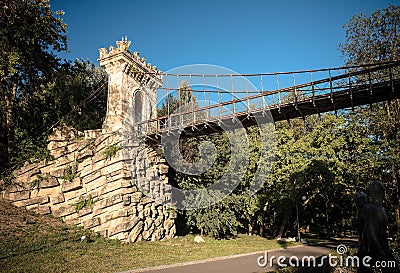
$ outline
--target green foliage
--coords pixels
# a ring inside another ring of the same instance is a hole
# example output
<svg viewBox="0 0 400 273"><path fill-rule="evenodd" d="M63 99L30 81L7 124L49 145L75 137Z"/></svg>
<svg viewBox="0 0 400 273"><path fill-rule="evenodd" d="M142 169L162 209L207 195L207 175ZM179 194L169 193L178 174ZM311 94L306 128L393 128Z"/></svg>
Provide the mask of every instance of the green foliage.
<svg viewBox="0 0 400 273"><path fill-rule="evenodd" d="M70 205L74 207L76 212L78 212L83 209L83 208L92 206L94 202L92 197L90 194L88 197L81 200L77 203L73 204Z"/></svg>
<svg viewBox="0 0 400 273"><path fill-rule="evenodd" d="M248 192L251 183L254 179L255 170L260 160L259 149L260 151L260 137L258 129L255 127L247 129L247 135L250 140L250 149L249 153L250 159L246 158L246 153L240 153L234 157L237 164L242 166L242 170L236 169L229 169L230 160L232 160L230 138L235 143L237 151L243 151L245 143L239 139L244 135L237 132L221 135L217 134L192 138L182 139L180 145L180 151L186 161L191 162L198 162L204 155L216 153L214 157L208 157L208 161L214 158L214 162L211 167L205 172L201 174L193 176L170 170L170 181L174 182L178 182L175 186L184 189L199 189L207 187L222 179L226 188L234 183L239 185L232 194L223 198L223 189L219 192L214 192L212 198L206 194L197 196L187 196L185 202L191 206L202 203L214 203L215 199L221 201L209 207L182 212L180 216L184 218L177 221L184 221L188 230L212 236L216 238L223 238L229 236L235 236L241 232L246 232L252 228L252 224L257 222L258 215L256 215L256 211L261 210L258 206L258 198L250 196ZM215 150L208 145L202 146L202 143L211 143L215 146ZM241 172L245 174L242 180L234 180L240 177Z"/></svg>
<svg viewBox="0 0 400 273"><path fill-rule="evenodd" d="M27 162L32 163L36 162L43 161L47 164L47 162L53 159L50 152L47 148L47 142L45 138L40 136L36 139L29 135L26 130L21 130L20 128L16 128L15 132L15 136L16 142L14 151L13 156L10 161L11 169L17 169L23 166Z"/></svg>
<svg viewBox="0 0 400 273"><path fill-rule="evenodd" d="M41 182L50 178L50 174L48 173L47 173L43 175L37 174L35 179L30 182L29 185L30 190L32 190L36 189L38 191L40 190L40 186Z"/></svg>
<svg viewBox="0 0 400 273"><path fill-rule="evenodd" d="M282 122L276 124L276 140L277 148L271 172L266 176L263 188L256 195L250 195L248 189L254 179L255 170L267 159L260 157L260 147L261 141L258 129L254 127L247 130L247 136L250 140L250 156L245 175L238 182L238 187L229 195L216 204L209 207L179 213L183 217L188 229L194 232L199 232L217 237L224 237L243 232L265 234L273 236L297 236L296 231L297 224L296 207L299 209L300 227L307 228L312 232L327 236L338 235L352 229L352 219L354 218L353 197L356 192L365 190L371 179L387 180L387 174L382 166L384 158L379 158L382 153L380 144L376 142L361 108L358 112L336 116L328 114L324 115L321 120L314 116L308 117L305 123L300 120L294 120L289 124ZM182 140L181 151L187 161L196 162L200 159L199 146L204 141L212 141L216 147L216 157L214 165L204 173L195 177L170 170L170 181L177 183L175 186L185 189L204 188L216 182L227 170L227 164L230 159L229 143L224 135L211 135ZM199 196L197 200L189 198L192 205L206 197Z"/></svg>
<svg viewBox="0 0 400 273"><path fill-rule="evenodd" d="M0 190L4 190L8 187L15 184L15 177L13 173L10 171L6 170L1 173L0 174Z"/></svg>
<svg viewBox="0 0 400 273"><path fill-rule="evenodd" d="M70 165L69 165L64 169L63 174L60 178L66 181L67 181L71 182L74 178L79 177L80 173L78 171L78 166L77 162L75 162Z"/></svg>
<svg viewBox="0 0 400 273"><path fill-rule="evenodd" d="M389 5L388 7L381 10L377 10L369 16L363 13L354 15L344 27L346 31L346 41L340 45L340 49L345 58L348 65L356 65L372 63L382 61L399 60L400 54L400 39L399 35L400 31L400 6Z"/></svg>
<svg viewBox="0 0 400 273"><path fill-rule="evenodd" d="M91 62L79 60L73 62L60 60L54 53L66 50L66 26L61 19L63 12L52 12L48 1L41 0L23 1L7 1L1 6L0 21L0 129L0 173L6 168L11 169L19 168L27 161L49 159L46 153L47 137L53 126L62 122L79 130L100 128L106 111L106 85L94 95L90 96L106 79L105 72L94 66Z"/></svg>
<svg viewBox="0 0 400 273"><path fill-rule="evenodd" d="M37 174L35 179L33 180L29 183L30 189L30 190L37 189L38 192L40 188L40 182L46 179L44 178L46 177L40 176L42 175Z"/></svg>
<svg viewBox="0 0 400 273"><path fill-rule="evenodd" d="M0 76L1 81L8 81L15 77L19 77L20 81L24 80L29 81L36 80L41 73L47 73L58 65L58 60L53 52L65 51L67 42L66 31L67 25L63 23L61 17L62 13L53 14L47 1L40 0L26 1L14 1L6 0L2 6L0 36L1 59Z"/></svg>
<svg viewBox="0 0 400 273"><path fill-rule="evenodd" d="M112 144L105 148L105 150L103 152L103 158L109 160L115 156L120 149L121 151L122 147L120 145L114 144Z"/></svg>
<svg viewBox="0 0 400 273"><path fill-rule="evenodd" d="M18 116L16 109L21 100L27 100L40 91L40 86L52 79L55 73L60 66L60 60L56 57L55 52L66 51L67 47L66 27L61 18L61 13L54 14L50 8L48 1L41 0L23 1L15 1L7 0L2 2L2 11L0 14L0 89L2 105L6 111L1 111L2 118L5 122L1 124L5 139L3 140L6 144L7 150L3 150L6 160L6 164L10 167L11 158L15 157L13 153L14 145L15 141L14 136L14 127L18 125ZM35 123L30 120L33 125Z"/></svg>
<svg viewBox="0 0 400 273"><path fill-rule="evenodd" d="M397 238L400 233L400 114L400 100L394 100L389 102L375 104L372 109L362 107L354 114L350 116L352 123L362 124L364 130L361 132L367 134L372 142L364 150L367 155L352 171L364 179L374 179L382 181L385 185L387 198L385 205L389 221L389 229L391 234L397 233ZM346 26L346 42L339 47L346 58L346 64L357 65L382 61L400 60L400 6L391 5L381 10L377 10L368 16L364 14L355 14ZM360 157L360 149L353 145L353 155ZM388 79L388 75L373 75L374 80L379 80L384 76ZM391 69L396 78L400 73L399 69ZM354 137L349 140L353 140L358 136L351 131Z"/></svg>

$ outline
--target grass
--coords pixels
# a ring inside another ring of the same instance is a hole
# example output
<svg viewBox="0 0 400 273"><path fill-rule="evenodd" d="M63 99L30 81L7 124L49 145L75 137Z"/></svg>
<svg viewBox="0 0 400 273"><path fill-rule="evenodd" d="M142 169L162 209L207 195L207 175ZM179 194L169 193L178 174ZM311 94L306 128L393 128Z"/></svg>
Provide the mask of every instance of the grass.
<svg viewBox="0 0 400 273"><path fill-rule="evenodd" d="M140 268L178 263L215 257L259 251L289 246L280 244L275 240L271 240L257 236L240 235L237 239L225 240L215 240L211 238L205 238L206 243L202 244L193 243L194 236L190 235L161 242L141 242L128 245L115 240L108 240L87 230L62 223L57 219L45 216L39 216L20 208L16 208L5 202L0 200L0 272L116 272ZM87 240L82 241L81 236L86 236Z"/></svg>

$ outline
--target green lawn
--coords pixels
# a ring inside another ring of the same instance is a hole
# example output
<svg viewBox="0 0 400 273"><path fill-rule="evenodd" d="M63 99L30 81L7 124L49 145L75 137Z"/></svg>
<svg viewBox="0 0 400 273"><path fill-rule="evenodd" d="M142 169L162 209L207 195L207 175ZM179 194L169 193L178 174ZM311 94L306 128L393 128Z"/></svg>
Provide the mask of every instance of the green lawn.
<svg viewBox="0 0 400 273"><path fill-rule="evenodd" d="M108 240L86 230L64 224L58 220L50 217L39 216L25 212L21 209L4 209L0 213L0 272L114 272L160 265L164 265L235 254L266 250L272 248L287 247L273 240L255 236L240 235L237 239L225 240L215 240L211 238L205 238L206 243L202 244L193 243L194 236L190 235L161 242L141 242L128 245L115 240ZM90 238L89 242L80 239L83 234Z"/></svg>

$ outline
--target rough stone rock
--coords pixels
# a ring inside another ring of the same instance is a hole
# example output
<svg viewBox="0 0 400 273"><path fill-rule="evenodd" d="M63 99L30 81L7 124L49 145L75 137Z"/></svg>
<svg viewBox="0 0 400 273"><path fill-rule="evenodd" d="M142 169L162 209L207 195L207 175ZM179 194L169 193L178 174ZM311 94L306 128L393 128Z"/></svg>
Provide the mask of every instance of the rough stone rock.
<svg viewBox="0 0 400 273"><path fill-rule="evenodd" d="M109 236L112 236L118 233L130 230L135 226L137 225L137 224L140 220L140 219L136 217L132 219L122 219L120 224L115 225L114 227L109 230Z"/></svg>
<svg viewBox="0 0 400 273"><path fill-rule="evenodd" d="M122 194L118 194L104 200L101 200L99 205L97 205L101 208L104 208L109 207L122 202Z"/></svg>
<svg viewBox="0 0 400 273"><path fill-rule="evenodd" d="M143 196L145 197L141 198L140 203L144 205L148 204L153 202L153 199L147 196Z"/></svg>
<svg viewBox="0 0 400 273"><path fill-rule="evenodd" d="M162 164L160 165L159 166L159 172L160 174L164 174L168 173L168 171L169 167L166 165Z"/></svg>
<svg viewBox="0 0 400 273"><path fill-rule="evenodd" d="M143 212L143 216L146 217L151 217L152 213L151 209L151 205L149 204L148 204L144 207Z"/></svg>
<svg viewBox="0 0 400 273"><path fill-rule="evenodd" d="M7 192L10 193L20 192L26 190L26 188L22 185L17 184L15 185L11 185L11 186L7 188Z"/></svg>
<svg viewBox="0 0 400 273"><path fill-rule="evenodd" d="M82 152L80 152L77 158L78 163L79 162L82 162L85 158L90 157L92 157L94 155L94 151L90 149L87 149Z"/></svg>
<svg viewBox="0 0 400 273"><path fill-rule="evenodd" d="M62 177L64 174L64 170L63 168L61 169L53 169L53 170L49 172L51 176L56 177Z"/></svg>
<svg viewBox="0 0 400 273"><path fill-rule="evenodd" d="M205 241L201 236L197 235L196 237L195 235L194 242L197 243L205 243Z"/></svg>
<svg viewBox="0 0 400 273"><path fill-rule="evenodd" d="M123 198L123 202L124 206L129 206L131 203L131 196L127 195L124 195Z"/></svg>
<svg viewBox="0 0 400 273"><path fill-rule="evenodd" d="M138 192L140 191L136 192L132 194L131 195L131 202L134 203L139 203L142 196L143 195L142 192Z"/></svg>
<svg viewBox="0 0 400 273"><path fill-rule="evenodd" d="M130 242L134 242L139 241L139 237L141 234L143 229L143 225L144 225L143 221L138 221L138 222L134 228L131 231L128 237L128 241Z"/></svg>
<svg viewBox="0 0 400 273"><path fill-rule="evenodd" d="M176 228L175 223L169 230L166 234L166 236L164 236L168 239L170 239L174 238L174 237L176 233Z"/></svg>
<svg viewBox="0 0 400 273"><path fill-rule="evenodd" d="M151 241L158 241L162 239L164 237L165 233L165 229L161 228L155 228L155 229L152 235Z"/></svg>
<svg viewBox="0 0 400 273"><path fill-rule="evenodd" d="M154 221L155 226L158 227L162 226L162 224L164 220L164 218L162 214L158 216Z"/></svg>
<svg viewBox="0 0 400 273"><path fill-rule="evenodd" d="M151 240L152 235L154 231L153 229L149 229L151 230L147 230L143 231L142 236L144 240Z"/></svg>
<svg viewBox="0 0 400 273"><path fill-rule="evenodd" d="M176 211L173 211L169 212L169 218L172 219L176 219L177 217L177 212Z"/></svg>
<svg viewBox="0 0 400 273"><path fill-rule="evenodd" d="M144 225L144 230L146 231L150 230L154 228L154 220L150 218L149 218L145 220Z"/></svg>
<svg viewBox="0 0 400 273"><path fill-rule="evenodd" d="M167 218L164 222L164 227L166 230L170 230L173 225L174 225L174 221L168 218L168 220Z"/></svg>

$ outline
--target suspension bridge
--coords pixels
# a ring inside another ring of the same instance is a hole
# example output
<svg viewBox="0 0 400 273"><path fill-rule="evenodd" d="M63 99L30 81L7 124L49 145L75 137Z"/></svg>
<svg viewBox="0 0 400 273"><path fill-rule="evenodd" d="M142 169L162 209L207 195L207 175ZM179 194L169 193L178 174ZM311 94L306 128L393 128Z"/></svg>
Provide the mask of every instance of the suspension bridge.
<svg viewBox="0 0 400 273"><path fill-rule="evenodd" d="M137 131L149 141L159 142L162 134L180 134L192 136L224 131L224 125L228 123L239 123L246 127L262 122L274 122L299 118L304 118L310 115L336 111L343 109L353 109L358 106L365 105L371 105L375 103L400 98L400 61L359 66L288 72L257 74L163 74L163 85L158 89L159 109L161 105L165 111L155 118L136 123Z"/></svg>

